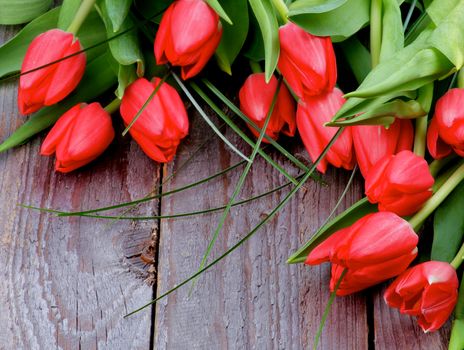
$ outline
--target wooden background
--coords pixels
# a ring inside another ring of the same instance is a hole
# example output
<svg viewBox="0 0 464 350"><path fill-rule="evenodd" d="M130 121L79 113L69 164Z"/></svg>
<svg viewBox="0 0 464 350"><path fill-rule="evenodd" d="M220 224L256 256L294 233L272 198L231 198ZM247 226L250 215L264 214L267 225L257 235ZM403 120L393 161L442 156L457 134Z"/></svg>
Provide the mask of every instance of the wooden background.
<svg viewBox="0 0 464 350"><path fill-rule="evenodd" d="M228 257L200 277L190 295L188 285L153 306L125 320L124 315L171 288L196 271L221 213L177 219L111 222L87 218L58 218L53 215L21 208L20 203L63 210L89 209L144 197L175 171L175 176L161 187L164 192L204 178L239 161L190 108L191 134L183 143L174 162L162 167L149 160L130 138L119 138L98 161L68 175L53 172L53 159L38 154L43 135L28 144L0 155L0 349L309 349L328 298L329 265L312 268L302 265L286 265L285 260L324 220L335 204L349 177L347 172L330 170L324 179L330 184L326 187L309 182L268 225ZM449 324L437 333L423 334L412 319L386 307L382 299L383 285L356 295L336 299L321 338L320 349L446 349L449 335ZM240 168L207 184L137 207L131 215L165 215L224 205L231 196L241 172ZM211 255L218 256L236 242L278 204L287 190L233 209ZM245 199L280 185L287 181L260 157L253 166L239 198ZM0 84L0 140L5 140L25 119L17 113L16 82ZM362 196L362 185L358 178L341 205L344 209ZM14 35L19 28L0 27L0 45ZM225 134L247 155L251 151L229 129ZM295 175L297 170L275 152L271 152L272 157ZM301 146L286 144L292 152L306 156ZM195 153L195 149L207 139L206 147ZM188 165L181 167L190 158Z"/></svg>

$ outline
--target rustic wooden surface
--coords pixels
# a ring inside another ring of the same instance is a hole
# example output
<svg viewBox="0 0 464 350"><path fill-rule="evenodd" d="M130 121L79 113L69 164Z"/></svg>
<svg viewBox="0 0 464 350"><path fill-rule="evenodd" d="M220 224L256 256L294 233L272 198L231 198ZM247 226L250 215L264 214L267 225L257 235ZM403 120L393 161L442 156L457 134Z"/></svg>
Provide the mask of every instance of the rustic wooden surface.
<svg viewBox="0 0 464 350"><path fill-rule="evenodd" d="M218 213L179 219L141 222L120 221L113 223L86 218L62 218L18 207L19 203L69 210L97 207L143 197L174 172L175 176L161 188L164 192L206 177L239 161L214 135L202 151L195 154L187 167L178 169L199 145L212 134L191 108L192 121L191 134L182 145L174 162L168 166L161 168L148 159L132 141L120 138L98 161L69 175L53 173L53 159L37 155L42 136L24 146L0 155L0 289L0 349L150 349L306 349L310 347L329 295L327 289L329 265L312 268L284 263L288 256L323 222L343 190L350 174L340 171L330 171L325 178L331 186L325 187L309 182L272 221L241 247L198 279L195 287L186 286L157 304L127 319L122 319L125 314L171 288L196 271L219 218ZM446 349L450 326L437 333L424 335L412 319L386 307L382 300L382 285L358 295L336 299L321 339L320 349ZM132 215L165 215L213 207L227 203L241 172L240 168L205 185L138 207ZM267 214L287 193L287 189L258 201L234 208L212 252L211 258L219 255L236 242ZM239 198L244 199L280 185L286 180L259 157L254 165ZM16 108L16 82L0 84L0 141L11 134L23 121ZM158 251L148 253L158 258L155 265L158 275L153 287L148 282L153 276L140 257L153 244ZM351 204L362 195L361 181L355 181L340 209ZM0 45L18 30L0 27ZM275 152L271 152L274 159L296 175L296 169ZM243 152L250 152L229 129L226 136L240 146ZM287 144L293 152L299 153L301 148Z"/></svg>

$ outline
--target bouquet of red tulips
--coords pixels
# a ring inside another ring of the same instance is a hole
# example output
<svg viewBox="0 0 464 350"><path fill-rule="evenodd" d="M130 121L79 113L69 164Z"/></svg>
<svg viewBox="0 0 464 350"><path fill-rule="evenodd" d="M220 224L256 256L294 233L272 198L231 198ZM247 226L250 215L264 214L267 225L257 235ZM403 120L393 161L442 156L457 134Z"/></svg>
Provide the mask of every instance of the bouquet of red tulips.
<svg viewBox="0 0 464 350"><path fill-rule="evenodd" d="M6 151L51 127L41 147L41 155L56 157L55 171L71 172L97 159L113 141L115 134L111 115L119 113L128 132L150 159L163 163L172 161L183 138L188 134L189 120L184 101L188 100L229 148L245 160L247 165L218 225L219 232L257 154L261 155L289 179L293 187L288 196L253 230L237 244L242 243L275 215L309 178L319 180L316 170L323 174L329 165L350 170L358 168L365 180L365 197L339 215L328 220L287 262L311 265L332 262L330 288L333 297L351 294L393 278L383 297L388 305L416 318L420 327L426 332L438 330L450 317L454 317L449 349L464 349L464 291L461 265L464 259L464 71L464 1L452 0L341 0L318 1L296 0L165 0L160 1L64 0L62 6L46 12L49 1L33 0L44 5L14 13L13 7L0 15L1 24L30 22L12 39L0 47L0 76L4 80L19 76L18 112L30 116L21 127L0 145L0 151ZM199 96L220 118L252 147L250 154L246 156L233 145L197 103ZM238 96L238 107L208 79L220 76L224 83L234 72L249 74L241 82L241 88L231 94ZM293 138L299 134L313 164L306 166L277 142L280 137ZM295 179L267 156L262 147L263 143L271 145L303 170ZM246 123L249 130L243 130L212 101L217 98ZM200 271L161 297L190 281L234 250L236 245L211 264L202 263ZM418 243L422 235L433 235L433 245L418 251ZM108 101L104 107L98 101Z"/></svg>

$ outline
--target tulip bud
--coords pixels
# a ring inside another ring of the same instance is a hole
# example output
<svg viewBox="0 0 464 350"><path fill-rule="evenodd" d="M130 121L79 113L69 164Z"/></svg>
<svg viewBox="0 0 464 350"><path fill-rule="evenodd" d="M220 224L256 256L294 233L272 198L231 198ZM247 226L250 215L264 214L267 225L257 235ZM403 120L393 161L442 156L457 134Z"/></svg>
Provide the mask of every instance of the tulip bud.
<svg viewBox="0 0 464 350"><path fill-rule="evenodd" d="M262 128L264 124L272 103L278 84L277 79L273 75L269 83L266 83L264 73L257 73L249 76L242 87L239 92L240 108L256 125ZM295 114L295 103L290 93L285 85L281 84L275 105L266 130L266 134L274 140L278 138L280 132L289 136L294 136L296 127ZM252 126L248 125L252 133L258 138L259 134ZM265 138L263 142L268 142Z"/></svg>
<svg viewBox="0 0 464 350"><path fill-rule="evenodd" d="M463 157L464 157L464 110L462 103L464 100L464 88L456 88L450 90L437 101L435 111L434 119L436 119L436 124L438 131L438 133L442 140L453 148L456 153Z"/></svg>
<svg viewBox="0 0 464 350"><path fill-rule="evenodd" d="M358 125L352 127L353 142L357 161L360 169L363 176L366 177L369 170L378 160L388 155L392 155L404 150L411 150L414 138L413 126L411 121L406 119L397 119L390 125L388 129L381 125Z"/></svg>
<svg viewBox="0 0 464 350"><path fill-rule="evenodd" d="M340 284L336 294L342 296L362 290L402 273L414 259L417 254L417 247L418 237L408 222L395 214L388 212L379 212L365 216L349 227L339 230L311 251L304 264L315 265L329 261L333 264L329 289L333 292L345 268L346 273Z"/></svg>
<svg viewBox="0 0 464 350"><path fill-rule="evenodd" d="M313 162L317 159L327 145L338 130L337 128L323 126L326 122L330 121L335 114L345 102L342 91L336 88L327 94L315 97L307 97L303 100L299 101L297 109L297 127L306 148ZM318 165L317 168L320 172L325 173L328 162L336 167L342 167L346 169L353 169L355 163L355 159L352 140L351 127L346 127L342 134L338 138Z"/></svg>
<svg viewBox="0 0 464 350"><path fill-rule="evenodd" d="M181 139L187 135L189 123L186 111L182 101L176 90L167 83L162 83L161 86L135 122L129 130L132 136L146 154L155 161L162 162L167 162L171 161L175 154ZM161 83L161 79L155 77L151 82L144 78L139 78L126 88L121 104L120 111L122 117L126 125L130 124L134 118L152 94L157 86Z"/></svg>
<svg viewBox="0 0 464 350"><path fill-rule="evenodd" d="M181 66L181 75L184 80L192 77L198 74L206 64L217 48L221 39L222 33L222 26L220 22L219 17L213 9L202 0L177 0L166 10L161 21L155 40L154 49L156 59L158 64L170 62L173 66Z"/></svg>
<svg viewBox="0 0 464 350"><path fill-rule="evenodd" d="M438 133L438 127L437 123L436 118L432 118L427 131L427 147L430 154L434 159L441 159L446 157L452 153L453 149L447 144L442 140Z"/></svg>
<svg viewBox="0 0 464 350"><path fill-rule="evenodd" d="M115 135L112 123L111 116L103 109L99 103L92 103L90 104L82 103L73 107L60 117L45 139L41 147L41 155L49 156L56 152L55 170L61 172L66 173L76 169L96 159L109 146Z"/></svg>
<svg viewBox="0 0 464 350"><path fill-rule="evenodd" d="M73 34L57 29L52 29L36 37L29 46L23 61L21 69L21 73L27 73L20 76L18 95L18 104L20 113L24 115L35 112L44 106L50 106L60 101L73 91L80 81L85 71L86 59L85 53L76 54L83 49L79 41ZM38 68L61 59L63 60L39 69ZM65 57L75 54L74 56L65 59Z"/></svg>
<svg viewBox="0 0 464 350"><path fill-rule="evenodd" d="M314 96L329 92L334 88L337 77L337 71L335 55L330 37L318 37L308 33L295 24L289 22L279 29L280 53L278 64L278 68L295 94L300 98L307 96Z"/></svg>
<svg viewBox="0 0 464 350"><path fill-rule="evenodd" d="M447 320L451 314L457 302L458 296L458 279L455 271L451 265L445 262L433 261L429 261L410 268L397 277L395 281L388 287L384 295L385 302L391 307L400 309L401 313L417 317L420 326L424 332L434 331L440 328Z"/></svg>
<svg viewBox="0 0 464 350"><path fill-rule="evenodd" d="M402 216L412 215L416 212L423 206L424 202L432 196L432 187L434 183L434 179L431 174L427 163L423 158L416 155L410 151L403 151L397 154L384 157L373 166L366 176L365 189L366 195L370 203L378 203L379 211L390 211Z"/></svg>

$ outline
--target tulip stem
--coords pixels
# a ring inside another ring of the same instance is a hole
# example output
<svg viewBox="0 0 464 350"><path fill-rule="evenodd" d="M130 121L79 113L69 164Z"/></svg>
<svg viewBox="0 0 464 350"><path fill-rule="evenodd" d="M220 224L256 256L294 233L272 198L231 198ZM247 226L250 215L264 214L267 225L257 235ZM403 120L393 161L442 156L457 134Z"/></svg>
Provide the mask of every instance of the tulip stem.
<svg viewBox="0 0 464 350"><path fill-rule="evenodd" d="M425 116L417 118L415 122L414 152L417 155L423 158L425 156L426 142L427 129L428 121L428 115L426 114ZM418 93L419 95L417 99L424 111L428 113L430 110L432 104L434 88L433 83L427 84L419 89Z"/></svg>
<svg viewBox="0 0 464 350"><path fill-rule="evenodd" d="M119 98L115 98L115 99L103 108L110 114L112 114L118 110L121 104L121 100Z"/></svg>
<svg viewBox="0 0 464 350"><path fill-rule="evenodd" d="M92 9L96 1L97 0L83 0L72 22L66 31L75 34L76 35L80 28L82 24L85 20Z"/></svg>
<svg viewBox="0 0 464 350"><path fill-rule="evenodd" d="M432 162L429 166L430 171L431 175L435 178L440 171L453 160L456 158L456 155L454 154L442 159L437 159Z"/></svg>
<svg viewBox="0 0 464 350"><path fill-rule="evenodd" d="M464 243L450 264L453 268L457 270L464 260Z"/></svg>
<svg viewBox="0 0 464 350"><path fill-rule="evenodd" d="M375 68L378 64L380 60L380 56L382 36L382 0L371 0L370 28L370 46L371 56L372 68Z"/></svg>
<svg viewBox="0 0 464 350"><path fill-rule="evenodd" d="M425 220L445 199L459 184L464 178L464 160L462 160L459 167L456 170L448 179L437 191L425 204L420 211L415 214L409 221L415 231L417 232Z"/></svg>
<svg viewBox="0 0 464 350"><path fill-rule="evenodd" d="M272 2L276 10L277 11L284 22L285 23L289 22L288 21L288 11L289 11L287 6L283 0L272 0Z"/></svg>
<svg viewBox="0 0 464 350"><path fill-rule="evenodd" d="M249 63L251 69L253 73L257 74L258 73L262 73L263 71L258 61L250 60Z"/></svg>
<svg viewBox="0 0 464 350"><path fill-rule="evenodd" d="M460 88L464 88L464 69L461 69L458 74L457 81L457 87Z"/></svg>

